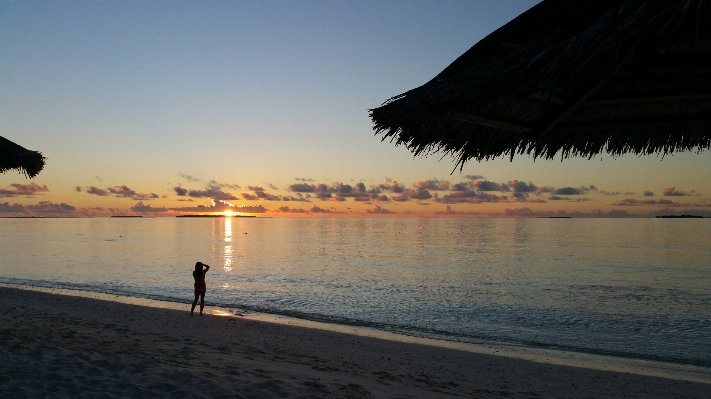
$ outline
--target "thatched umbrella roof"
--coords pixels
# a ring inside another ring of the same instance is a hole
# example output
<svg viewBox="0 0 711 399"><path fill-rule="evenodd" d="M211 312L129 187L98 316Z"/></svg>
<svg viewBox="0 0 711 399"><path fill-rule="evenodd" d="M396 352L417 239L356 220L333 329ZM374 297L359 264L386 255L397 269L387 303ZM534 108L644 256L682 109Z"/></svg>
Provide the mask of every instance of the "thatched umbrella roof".
<svg viewBox="0 0 711 399"><path fill-rule="evenodd" d="M613 155L628 153L646 154L709 149L711 145L711 0L544 0L477 43L428 83L390 99L380 107L370 110L376 133L408 148L416 155L442 151L458 158L458 166L472 158L479 161L506 155L525 154L550 159L560 152L562 158L573 156L592 157L605 151Z"/></svg>
<svg viewBox="0 0 711 399"><path fill-rule="evenodd" d="M45 158L40 152L28 150L0 136L0 174L12 169L16 169L24 173L27 177L32 178L36 176L43 168L45 164Z"/></svg>

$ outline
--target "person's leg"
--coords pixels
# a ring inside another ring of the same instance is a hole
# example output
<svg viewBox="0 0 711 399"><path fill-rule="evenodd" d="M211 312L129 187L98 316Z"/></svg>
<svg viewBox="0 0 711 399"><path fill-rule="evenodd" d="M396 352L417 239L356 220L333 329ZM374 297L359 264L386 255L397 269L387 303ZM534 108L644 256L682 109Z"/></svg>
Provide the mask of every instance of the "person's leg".
<svg viewBox="0 0 711 399"><path fill-rule="evenodd" d="M204 306L204 300L205 292L203 291L200 295L201 300L200 305L200 315L202 315ZM197 296L196 299L197 301Z"/></svg>
<svg viewBox="0 0 711 399"><path fill-rule="evenodd" d="M192 306L190 315L193 315L194 310L198 301L199 295L199 293L195 292L195 298L192 304Z"/></svg>

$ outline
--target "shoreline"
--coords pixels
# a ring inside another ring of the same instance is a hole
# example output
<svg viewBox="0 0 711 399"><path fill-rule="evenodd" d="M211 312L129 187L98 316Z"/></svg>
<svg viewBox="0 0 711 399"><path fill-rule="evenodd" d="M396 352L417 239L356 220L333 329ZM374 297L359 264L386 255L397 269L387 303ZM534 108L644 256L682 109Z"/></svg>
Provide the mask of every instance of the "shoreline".
<svg viewBox="0 0 711 399"><path fill-rule="evenodd" d="M491 342L469 343L394 333L369 327L345 325L313 321L275 314L259 313L250 313L240 314L229 309L205 305L205 313L212 316L229 317L259 322L273 323L286 326L292 326L396 342L430 346L467 352L477 354L497 356L559 366L575 367L601 371L609 371L708 384L711 384L711 369L697 366L586 353ZM0 283L0 288L10 288L59 295L72 296L161 309L189 312L190 302L182 303L70 289L54 288L17 284Z"/></svg>

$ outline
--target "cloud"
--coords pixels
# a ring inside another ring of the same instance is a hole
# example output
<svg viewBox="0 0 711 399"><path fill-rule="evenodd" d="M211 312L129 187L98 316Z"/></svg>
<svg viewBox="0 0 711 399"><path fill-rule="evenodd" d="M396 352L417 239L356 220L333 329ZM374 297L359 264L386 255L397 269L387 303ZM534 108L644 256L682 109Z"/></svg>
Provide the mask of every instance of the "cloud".
<svg viewBox="0 0 711 399"><path fill-rule="evenodd" d="M465 175L465 179L466 178L470 180L479 180L484 179L484 177L480 175Z"/></svg>
<svg viewBox="0 0 711 399"><path fill-rule="evenodd" d="M63 203L56 204L49 201L42 201L37 204L33 205L28 205L27 208L33 212L38 213L70 213L76 211L76 207Z"/></svg>
<svg viewBox="0 0 711 399"><path fill-rule="evenodd" d="M154 213L165 212L168 210L167 209L163 207L159 208L157 207L153 207L152 208L150 204L145 204L141 201L140 200L137 204L130 208L131 211L142 213Z"/></svg>
<svg viewBox="0 0 711 399"><path fill-rule="evenodd" d="M221 187L240 187L236 185L227 185L218 183L214 181L210 181L204 190L188 190L187 195L194 198L209 198L217 200L236 200L237 198L232 194L228 192L222 191ZM179 193L184 191L182 190L177 190L175 187L174 189L178 195L182 195Z"/></svg>
<svg viewBox="0 0 711 399"><path fill-rule="evenodd" d="M288 186L286 190L299 193L314 193L316 190L316 186L312 184L304 183L297 183ZM311 179L308 180L311 181Z"/></svg>
<svg viewBox="0 0 711 399"><path fill-rule="evenodd" d="M94 176L95 178L96 179L101 182L103 182L103 180L98 176Z"/></svg>
<svg viewBox="0 0 711 399"><path fill-rule="evenodd" d="M279 190L277 189L279 188L274 185L270 183L266 183L265 181L265 183L270 189L275 190Z"/></svg>
<svg viewBox="0 0 711 399"><path fill-rule="evenodd" d="M394 193L401 193L405 190L405 186L396 181L390 179L386 179L386 183L381 184L377 187L383 190L388 191Z"/></svg>
<svg viewBox="0 0 711 399"><path fill-rule="evenodd" d="M629 206L660 205L669 208L687 207L692 208L704 208L711 207L711 203L704 202L700 203L683 203L677 202L667 199L661 199L657 200L651 199L647 200L625 199L624 200L613 203L613 205L618 206Z"/></svg>
<svg viewBox="0 0 711 399"><path fill-rule="evenodd" d="M243 198L252 200L255 199L254 197L271 201L280 201L282 197L270 194L265 191L264 188L257 186L253 186L249 185L248 189L253 191L255 195L251 195L247 193L242 193Z"/></svg>
<svg viewBox="0 0 711 399"><path fill-rule="evenodd" d="M556 195L551 195L550 197L549 195L547 199L551 201L569 200L570 200L570 197L563 197Z"/></svg>
<svg viewBox="0 0 711 399"><path fill-rule="evenodd" d="M213 187L220 188L220 189L224 187L237 190L241 188L241 186L237 184L220 183L213 180L208 181L208 187Z"/></svg>
<svg viewBox="0 0 711 399"><path fill-rule="evenodd" d="M452 191L441 197L435 197L435 202L446 204L469 203L473 203L475 204L489 202L497 202L506 201L508 197L491 194L484 192L474 192L465 185L457 184L453 186L459 190L456 191Z"/></svg>
<svg viewBox="0 0 711 399"><path fill-rule="evenodd" d="M109 192L105 190L98 188L94 186L90 186L86 188L86 192L89 194L101 196L108 196Z"/></svg>
<svg viewBox="0 0 711 399"><path fill-rule="evenodd" d="M656 205L660 205L676 207L681 206L683 205L680 203L665 199L654 200L654 199L645 200L629 199L623 199L612 204L618 206L633 206Z"/></svg>
<svg viewBox="0 0 711 399"><path fill-rule="evenodd" d="M300 209L296 209L290 208L287 206L282 206L277 209L277 212L284 213L299 213L303 214L308 213L310 212L308 210Z"/></svg>
<svg viewBox="0 0 711 399"><path fill-rule="evenodd" d="M678 191L673 187L668 187L664 189L663 195L666 196L688 196L692 195L692 194L682 191Z"/></svg>
<svg viewBox="0 0 711 399"><path fill-rule="evenodd" d="M160 198L157 194L153 193L147 194L142 193L138 193L134 190L125 185L118 185L107 188L108 192L115 195L115 197L124 198L128 198L136 200L147 200L151 199Z"/></svg>
<svg viewBox="0 0 711 399"><path fill-rule="evenodd" d="M440 180L436 179L424 180L415 181L414 185L417 189L421 190L444 191L449 190L450 182L445 180Z"/></svg>
<svg viewBox="0 0 711 399"><path fill-rule="evenodd" d="M654 193L648 190L645 190L643 193L643 194L645 197L654 196Z"/></svg>
<svg viewBox="0 0 711 399"><path fill-rule="evenodd" d="M471 211L454 211L451 207L450 205L446 205L445 210L443 211L439 211L435 212L435 214L444 215L477 215L478 213L479 212Z"/></svg>
<svg viewBox="0 0 711 399"><path fill-rule="evenodd" d="M186 180L192 182L198 182L202 180L191 175L180 173L179 172L179 176L180 176Z"/></svg>
<svg viewBox="0 0 711 399"><path fill-rule="evenodd" d="M295 178L296 181L309 182L315 182L315 180L310 178Z"/></svg>
<svg viewBox="0 0 711 399"><path fill-rule="evenodd" d="M30 196L40 194L40 193L49 191L46 185L39 185L34 182L30 182L30 184L25 184L15 183L11 184L4 188L0 189L0 197L12 197L24 195L25 196Z"/></svg>
<svg viewBox="0 0 711 399"><path fill-rule="evenodd" d="M433 198L432 194L427 190L423 189L411 188L406 188L401 195L392 196L392 200L398 202L403 202L411 200L419 200L417 201L425 200Z"/></svg>
<svg viewBox="0 0 711 399"><path fill-rule="evenodd" d="M75 186L75 191L78 192L82 192L82 188L79 186Z"/></svg>
<svg viewBox="0 0 711 399"><path fill-rule="evenodd" d="M192 207L186 207L168 208L167 210L186 212L199 212L203 213L214 212L223 212L228 210L240 213L262 213L267 212L266 208L260 205L254 206L250 206L244 205L236 206L226 201L213 199L211 205L199 205Z"/></svg>
<svg viewBox="0 0 711 399"><path fill-rule="evenodd" d="M575 188L571 187L563 187L565 188L556 189L553 194L560 195L580 195L586 192L582 189Z"/></svg>
<svg viewBox="0 0 711 399"><path fill-rule="evenodd" d="M555 188L550 186L541 186L543 187L539 187L538 190L541 193L553 193L555 192Z"/></svg>
<svg viewBox="0 0 711 399"><path fill-rule="evenodd" d="M603 218L615 218L638 217L640 215L631 214L623 210L615 209L605 212L599 210L594 210L588 213L576 211L568 212L564 210L550 211L534 211L527 207L522 208L506 208L503 213L507 216L524 217L558 217Z"/></svg>
<svg viewBox="0 0 711 399"><path fill-rule="evenodd" d="M502 192L506 191L510 191L507 185L484 180L480 181L472 181L469 183L470 187L476 190L484 192L497 191ZM468 183L459 183L463 185Z"/></svg>
<svg viewBox="0 0 711 399"><path fill-rule="evenodd" d="M314 205L309 211L309 212L314 213L330 213L330 210L321 208Z"/></svg>
<svg viewBox="0 0 711 399"><path fill-rule="evenodd" d="M188 194L189 190L186 189L179 186L177 186L173 188L177 195L180 196L185 196Z"/></svg>
<svg viewBox="0 0 711 399"><path fill-rule="evenodd" d="M235 212L242 213L263 213L267 212L267 210L264 206L260 205L248 206L250 205L242 205L238 206L230 207L229 209Z"/></svg>
<svg viewBox="0 0 711 399"><path fill-rule="evenodd" d="M11 205L7 202L3 202L5 203L0 203L0 213L24 213L26 212L26 208L22 205L15 203Z"/></svg>
<svg viewBox="0 0 711 399"><path fill-rule="evenodd" d="M391 211L379 205L375 205L373 209L365 209L366 213L371 214L394 214L397 212Z"/></svg>
<svg viewBox="0 0 711 399"><path fill-rule="evenodd" d="M658 216L668 216L666 215L679 216L683 215L700 216L706 218L711 218L711 210L686 209L682 210L672 210L669 208L665 208L663 209L651 212L649 215L653 217Z"/></svg>
<svg viewBox="0 0 711 399"><path fill-rule="evenodd" d="M529 193L534 192L538 189L533 183L529 181L528 183L521 181L516 180L512 180L508 182L508 186L512 188L515 193Z"/></svg>

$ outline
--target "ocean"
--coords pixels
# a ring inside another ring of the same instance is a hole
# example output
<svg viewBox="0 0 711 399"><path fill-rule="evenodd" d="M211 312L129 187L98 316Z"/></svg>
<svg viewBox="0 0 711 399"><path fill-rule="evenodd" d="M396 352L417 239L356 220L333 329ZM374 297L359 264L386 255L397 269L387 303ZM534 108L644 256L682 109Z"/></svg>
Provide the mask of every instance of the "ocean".
<svg viewBox="0 0 711 399"><path fill-rule="evenodd" d="M711 220L705 219L390 219L360 218L282 219L236 218L209 218L0 219L0 283L71 289L183 303L193 302L192 273L196 260L208 264L206 304L237 311L276 314L329 323L363 326L401 334L472 343L497 343L711 367Z"/></svg>

